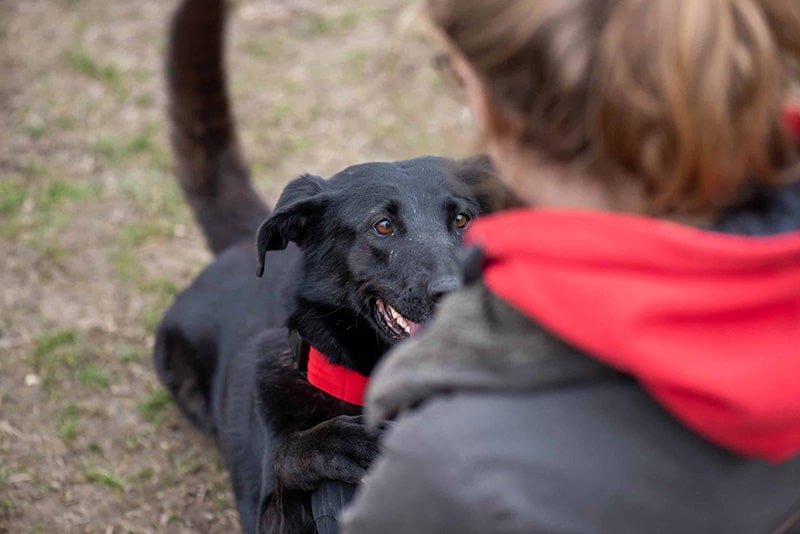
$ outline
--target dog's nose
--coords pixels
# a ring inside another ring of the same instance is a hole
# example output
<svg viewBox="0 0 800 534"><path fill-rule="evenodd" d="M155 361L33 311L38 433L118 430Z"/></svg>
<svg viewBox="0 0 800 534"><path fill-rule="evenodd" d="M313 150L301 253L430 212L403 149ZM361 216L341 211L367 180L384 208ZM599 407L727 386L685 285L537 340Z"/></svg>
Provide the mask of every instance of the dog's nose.
<svg viewBox="0 0 800 534"><path fill-rule="evenodd" d="M456 277L452 276L450 277L440 278L429 283L428 288L428 292L434 302L437 303L448 293L460 288L461 286L460 280Z"/></svg>

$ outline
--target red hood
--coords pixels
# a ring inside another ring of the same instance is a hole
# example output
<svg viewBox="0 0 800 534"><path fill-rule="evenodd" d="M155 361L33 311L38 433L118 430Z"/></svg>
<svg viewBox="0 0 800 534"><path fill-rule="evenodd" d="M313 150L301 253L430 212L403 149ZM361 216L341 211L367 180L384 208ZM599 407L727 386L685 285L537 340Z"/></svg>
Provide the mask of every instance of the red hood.
<svg viewBox="0 0 800 534"><path fill-rule="evenodd" d="M784 118L787 125L792 132L800 139L800 106L787 106L784 111Z"/></svg>
<svg viewBox="0 0 800 534"><path fill-rule="evenodd" d="M477 220L469 232L468 242L479 245L485 253L484 281L495 294L568 342L613 367L633 376L673 415L707 439L738 453L778 461L800 453L800 232L767 238L748 238L706 232L643 217L574 211L525 210L505 213Z"/></svg>

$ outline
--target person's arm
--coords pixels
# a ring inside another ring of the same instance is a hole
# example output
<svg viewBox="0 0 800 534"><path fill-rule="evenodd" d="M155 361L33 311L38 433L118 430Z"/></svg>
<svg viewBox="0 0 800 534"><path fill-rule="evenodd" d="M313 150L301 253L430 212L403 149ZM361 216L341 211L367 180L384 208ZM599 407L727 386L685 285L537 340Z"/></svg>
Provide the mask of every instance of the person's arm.
<svg viewBox="0 0 800 534"><path fill-rule="evenodd" d="M317 534L338 534L339 530L337 518L346 505L351 501L356 489L355 485L339 481L332 481L325 482L316 490L312 493L311 500L311 508Z"/></svg>
<svg viewBox="0 0 800 534"><path fill-rule="evenodd" d="M345 534L421 534L451 532L466 534L491 532L489 503L491 496L482 495L480 484L470 482L473 472L458 456L458 447L451 443L452 437L440 432L441 426L428 418L424 409L401 419L385 438L381 455L373 466L357 492L355 499L340 517L340 533Z"/></svg>

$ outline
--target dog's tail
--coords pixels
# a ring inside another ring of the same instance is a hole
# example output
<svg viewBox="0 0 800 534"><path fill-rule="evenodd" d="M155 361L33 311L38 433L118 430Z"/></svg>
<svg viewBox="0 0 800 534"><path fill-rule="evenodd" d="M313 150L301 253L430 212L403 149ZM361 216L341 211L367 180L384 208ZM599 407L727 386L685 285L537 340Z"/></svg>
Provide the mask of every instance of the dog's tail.
<svg viewBox="0 0 800 534"><path fill-rule="evenodd" d="M190 205L212 251L217 254L235 242L254 238L258 226L270 213L252 185L248 168L240 150L226 85L224 58L225 24L227 9L225 0L182 0L173 18L170 30L166 69L167 75L172 144L175 156L176 173L185 197Z"/></svg>

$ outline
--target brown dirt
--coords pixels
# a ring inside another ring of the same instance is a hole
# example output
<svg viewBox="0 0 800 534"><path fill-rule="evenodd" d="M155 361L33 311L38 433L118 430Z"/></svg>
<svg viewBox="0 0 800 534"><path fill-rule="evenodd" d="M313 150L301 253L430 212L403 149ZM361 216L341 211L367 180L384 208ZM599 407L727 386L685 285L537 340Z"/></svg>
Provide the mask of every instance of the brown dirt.
<svg viewBox="0 0 800 534"><path fill-rule="evenodd" d="M153 330L166 306L210 258L173 181L164 121L161 67L166 25L173 1L110 2L102 0L0 0L0 354L0 532L227 532L238 527L225 472L213 443L185 422L160 389L149 362ZM243 140L260 187L267 198L274 199L285 182L303 171L328 175L349 164L367 160L400 159L425 154L453 154L453 147L469 146L456 101L446 95L428 64L432 51L419 36L400 31L406 2L329 1L239 1L232 19L230 58L232 89Z"/></svg>

